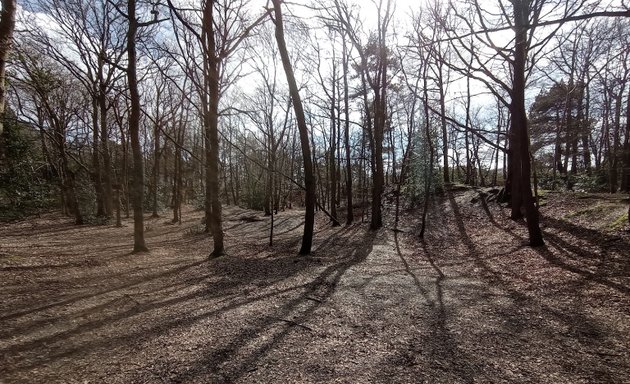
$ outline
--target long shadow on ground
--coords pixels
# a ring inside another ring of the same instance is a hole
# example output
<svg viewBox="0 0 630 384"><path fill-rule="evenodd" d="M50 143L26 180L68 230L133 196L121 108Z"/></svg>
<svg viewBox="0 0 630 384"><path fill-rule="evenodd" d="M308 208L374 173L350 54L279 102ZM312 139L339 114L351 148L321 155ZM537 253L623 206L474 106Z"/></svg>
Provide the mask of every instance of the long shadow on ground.
<svg viewBox="0 0 630 384"><path fill-rule="evenodd" d="M296 257L292 251L296 235L288 230L277 238L277 252L272 252L249 235L260 234L261 223L248 223L239 228L243 235L240 242L231 247L234 255L208 261L196 249L197 235L151 243L154 250L167 246L154 260L151 255L114 260L125 268L115 271L101 264L83 268L91 277L86 279L80 271L69 270L55 278L55 289L45 302L37 295L24 307L2 314L0 336L0 379L10 382L22 382L28 378L49 382L84 377L90 377L115 382L128 382L164 379L169 380L233 381L245 373L262 356L282 342L286 335L297 330L311 331L306 323L315 309L334 292L335 286L349 267L363 260L370 251L371 241L368 236L361 237L339 250L340 245L332 238L343 232L350 238L361 230L360 226L341 229L318 241L315 253L318 257ZM182 334L200 334L188 341L176 337L179 342L192 345L186 350L180 344L169 350L168 340ZM143 366L141 377L118 369L115 362L122 358L126 366ZM302 218L297 217L278 223L289 228L298 228ZM4 273L29 273L28 269L15 268L0 271ZM71 294L77 281L84 288L84 293ZM173 371L171 359L185 359L186 364L178 364ZM181 356L163 356L166 350ZM81 366L95 367L91 374ZM235 321L247 319L242 328ZM212 329L212 325L222 323L221 329ZM181 250L194 251L182 257ZM225 323L226 318L234 318L233 324Z"/></svg>
<svg viewBox="0 0 630 384"><path fill-rule="evenodd" d="M187 382L210 376L217 382L237 382L243 375L256 369L257 362L264 358L269 352L281 346L289 334L296 332L309 332L309 337L318 336L315 330L308 326L308 322L313 313L333 294L338 283L349 268L363 261L372 250L372 237L367 234L346 245L344 252L326 245L332 241L332 236L316 249L316 253L324 255L330 252L339 252L333 258L329 258L331 264L307 282L301 293L277 306L261 313L255 321L248 324L246 328L235 334L231 334L228 343L222 342L220 347L209 345L202 357L186 370L171 378L172 382ZM297 264L308 264L321 261L321 257L314 260L307 257L293 260ZM358 231L356 226L351 232Z"/></svg>
<svg viewBox="0 0 630 384"><path fill-rule="evenodd" d="M473 331L479 338L476 366L486 366L484 375L493 372L499 378L517 372L522 376L540 380L547 376L570 381L586 379L601 382L621 382L628 371L627 353L623 352L625 334L619 334L612 316L622 320L622 314L605 306L598 297L605 295L614 298L616 294L605 289L611 288L626 296L628 292L627 281L612 281L613 277L623 275L626 267L619 269L617 263L599 258L596 271L587 270L585 261L594 257L562 237L573 235L574 228L545 217L545 222L556 229L558 233L544 233L548 246L536 249L521 246L499 259L486 257L488 250L468 234L473 231L463 211L472 209L459 205L451 192L446 196L458 231L457 236L465 247L466 257L471 259L478 277L486 281L489 285L479 288L479 292L466 292L470 296L469 306L478 305L484 310L480 313L496 326L481 332ZM485 236L495 236L498 243L523 242L523 238L504 223L497 222L484 201L482 206L495 231ZM496 365L496 359L502 354L507 359L521 356L522 364L518 369ZM597 243L591 233L589 238L602 253L607 243ZM545 357L547 365L541 370L534 361ZM534 368L524 374L529 363ZM454 324L462 319L451 318Z"/></svg>

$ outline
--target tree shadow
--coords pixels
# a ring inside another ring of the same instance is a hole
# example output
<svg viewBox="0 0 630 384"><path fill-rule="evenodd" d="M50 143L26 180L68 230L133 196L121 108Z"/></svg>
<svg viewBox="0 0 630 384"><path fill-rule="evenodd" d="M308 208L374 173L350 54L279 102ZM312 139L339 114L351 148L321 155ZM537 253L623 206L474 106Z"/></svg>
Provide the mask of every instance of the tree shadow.
<svg viewBox="0 0 630 384"><path fill-rule="evenodd" d="M533 250L551 265L576 273L582 278L553 281L554 277L537 276L533 281L526 275L533 271L513 269L497 269L505 265L504 261L494 264L481 256L482 250L470 237L459 206L450 192L448 198L458 232L458 237L464 245L475 266L481 270L479 277L489 284L480 292L473 293L470 305L481 305L499 316L500 328L492 330L488 337L494 339L504 333L513 347L531 349L530 353L537 354L556 348L572 351L565 357L561 353L550 360L566 369L565 373L574 375L577 371L595 380L615 381L608 371L611 361L602 361L598 357L600 349L616 351L613 330L602 325L600 320L580 305L588 293L580 290L587 286L586 281L593 281L627 294L627 287L610 281L600 275L569 265L561 260L546 247ZM553 288L553 292L541 292L540 288L534 286L526 289L527 284L515 284L519 282L546 284ZM504 233L516 238L520 237L491 218L493 225ZM505 300L495 302L487 300L496 296L493 290L498 290L507 296ZM525 335L535 338L535 343L531 347L523 344L521 338ZM555 244L561 238L547 234L550 244ZM539 340L544 340L551 345L536 346ZM567 303L561 298L552 296L561 294L566 295ZM575 351L574 342L579 343L580 348ZM490 210L483 207L487 214L492 218ZM579 255L579 250L574 248L570 251ZM538 268L546 268L538 262ZM569 244L563 243L562 247L569 247ZM484 354L480 353L479 358L485 358Z"/></svg>
<svg viewBox="0 0 630 384"><path fill-rule="evenodd" d="M618 236L604 233L604 232L576 225L564 219L551 217L543 214L541 217L543 219L546 226L553 228L561 232L569 233L574 236L595 245L608 244L618 244L626 249L630 249L630 243L628 240Z"/></svg>
<svg viewBox="0 0 630 384"><path fill-rule="evenodd" d="M538 254L543 257L546 261L555 266L576 274L586 280L606 286L626 295L630 295L630 287L628 284L628 278L630 278L630 259L621 257L616 264L611 263L610 260L606 260L605 251L600 252L600 256L595 256L592 252L586 251L579 247L569 243L558 236L545 231L545 236L550 246L556 247L557 252L552 252L548 246L537 249ZM619 278L620 282L613 281L612 278Z"/></svg>
<svg viewBox="0 0 630 384"><path fill-rule="evenodd" d="M140 284L146 283L150 281L159 279L179 274L193 267L203 264L206 260L198 260L198 261L180 266L169 270L140 277L119 285L109 286L105 289L90 293L73 296L69 298L42 305L24 309L0 317L0 321L4 321L31 314L55 308L56 307L71 305L81 300L88 299L117 291L128 289ZM116 276L108 275L102 278L111 278ZM94 276L88 279L94 279Z"/></svg>
<svg viewBox="0 0 630 384"><path fill-rule="evenodd" d="M230 256L209 261L204 258L180 262L143 265L142 269L123 270L118 277L107 268L99 269L100 276L91 273L89 279L105 286L97 290L14 312L0 318L7 326L5 336L21 335L13 340L6 339L0 352L0 373L14 375L47 366L54 366L69 358L74 358L103 349L113 349L147 340L215 318L247 306L273 307L263 304L273 300L280 300L287 295L295 297L276 312L269 312L257 322L261 328L271 330L279 324L285 324L291 328L306 320L315 307L302 311L303 305L320 303L333 292L336 284L347 268L363 259L369 252L369 241L363 241L356 252L349 252L327 262L329 266L313 280L303 279L322 267L322 261L307 257L294 256L292 251L282 247L282 242L290 243L290 238L278 242L278 247L286 250L265 257L256 252L246 253L242 257ZM330 238L336 237L341 230L320 241L324 244L317 249L322 252L335 251L328 244L335 244ZM89 278L68 274L64 282L68 288L75 286L77 278L84 280ZM301 316L296 320L283 319L294 308ZM342 229L349 236L354 235L358 229ZM231 345L238 350L240 337L236 337ZM240 248L248 248L250 243L243 243ZM156 273L155 268L166 269ZM182 247L187 241L179 241ZM111 283L123 280L123 284Z"/></svg>
<svg viewBox="0 0 630 384"><path fill-rule="evenodd" d="M411 277L414 283L420 293L430 306L436 306L428 291L424 286L416 274L411 270L410 264L404 256L402 252L399 237L399 233L395 230L394 235L395 246L397 254L403 264L405 273Z"/></svg>
<svg viewBox="0 0 630 384"><path fill-rule="evenodd" d="M620 251L621 257L613 258L608 248L614 248L618 250L630 250L630 243L619 237L579 226L562 219L558 219L543 215L544 224L559 233L554 233L548 230L542 231L549 245L535 250L549 263L555 266L580 275L586 279L607 286L627 295L630 291L630 287L628 285L612 281L611 278L619 277L626 278L630 277L630 259L623 257L623 251ZM491 223L497 228L519 240L524 240L521 236L499 224L495 219L486 202L482 196L481 204ZM581 246L573 244L562 238L561 233L569 234L589 243L596 248L597 252L592 249L586 250ZM556 252L552 252L549 246L555 247ZM452 205L457 203L451 200Z"/></svg>
<svg viewBox="0 0 630 384"><path fill-rule="evenodd" d="M233 335L230 341L220 347L208 350L201 359L197 360L192 366L171 378L172 382L194 381L202 376L210 374L215 378L223 382L237 382L242 376L255 368L257 362L263 358L293 332L307 332L316 334L318 332L307 325L314 312L335 292L338 283L349 268L365 260L372 249L372 236L368 233L344 249L346 250L311 281L303 292L293 299L284 302L277 308L266 311L252 324L248 326L237 335ZM331 247L319 247L317 252L334 251ZM309 263L308 257L301 257L299 263Z"/></svg>

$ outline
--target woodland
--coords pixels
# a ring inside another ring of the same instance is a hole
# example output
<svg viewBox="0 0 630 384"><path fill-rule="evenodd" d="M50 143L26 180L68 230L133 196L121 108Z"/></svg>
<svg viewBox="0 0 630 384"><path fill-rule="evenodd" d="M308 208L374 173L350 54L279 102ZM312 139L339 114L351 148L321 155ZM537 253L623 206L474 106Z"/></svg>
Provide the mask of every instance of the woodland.
<svg viewBox="0 0 630 384"><path fill-rule="evenodd" d="M286 382L470 383L475 382L624 383L630 375L630 35L630 5L617 0L361 0L0 0L0 314L0 383L37 382L179 383Z"/></svg>

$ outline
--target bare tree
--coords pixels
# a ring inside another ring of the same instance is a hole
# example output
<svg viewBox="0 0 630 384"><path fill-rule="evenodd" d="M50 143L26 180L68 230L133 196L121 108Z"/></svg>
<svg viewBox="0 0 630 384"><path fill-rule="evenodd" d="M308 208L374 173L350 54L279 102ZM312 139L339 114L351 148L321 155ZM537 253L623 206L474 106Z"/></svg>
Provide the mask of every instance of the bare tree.
<svg viewBox="0 0 630 384"><path fill-rule="evenodd" d="M368 43L364 43L360 37L355 15L351 11L347 5L338 0L334 0L333 4L334 12L333 18L340 24L359 57L360 62L356 66L362 85L361 93L363 97L364 106L365 124L369 137L369 141L372 154L371 162L373 183L372 184L371 218L370 227L374 230L381 228L383 223L382 216L382 197L385 181L384 176L383 149L384 133L387 121L387 90L391 79L388 72L392 63L391 58L391 52L387 46L388 32L393 16L393 6L391 0L380 0L374 2L377 12L377 30Z"/></svg>
<svg viewBox="0 0 630 384"><path fill-rule="evenodd" d="M97 199L97 216L113 216L112 168L110 151L110 127L108 113L111 107L112 94L117 83L125 74L120 69L120 62L125 54L126 30L123 15L115 8L117 4L110 0L86 1L37 0L29 3L33 12L43 12L53 19L59 28L54 35L46 27L36 22L30 22L26 32L31 38L37 41L49 56L66 68L71 75L80 81L90 95L92 138L92 173Z"/></svg>
<svg viewBox="0 0 630 384"><path fill-rule="evenodd" d="M192 63L192 68L187 68L199 94L201 106L200 110L204 127L206 156L206 220L213 237L213 250L210 257L217 257L225 254L224 239L222 226L219 173L219 105L221 97L230 82L230 75L239 76L230 72L226 62L236 51L240 45L267 16L267 12L252 21L246 14L245 9L246 2L225 0L221 1L202 0L201 10L182 9L175 6L172 1L168 0L169 8L182 25L192 36L180 49L184 55L193 51L193 41L200 47L202 64ZM200 15L202 21L198 24L185 16L186 10L195 15ZM196 76L201 72L201 80Z"/></svg>
<svg viewBox="0 0 630 384"><path fill-rule="evenodd" d="M129 119L129 133L131 144L133 162L131 196L132 203L134 214L134 240L133 253L139 252L148 251L145 241L144 234L144 217L143 213L144 197L144 163L142 150L140 142L140 118L141 112L140 97L138 89L136 48L136 39L138 28L140 24L136 17L136 0L129 0L127 6L128 29L127 40L127 54L128 58L127 71L127 78L131 105Z"/></svg>
<svg viewBox="0 0 630 384"><path fill-rule="evenodd" d="M349 63L350 49L348 46L344 35L342 35L342 67L343 89L344 130L344 144L345 152L346 174L346 196L347 206L346 225L352 224L354 219L353 206L353 177L351 157L350 136L350 122L349 93L348 74L349 76Z"/></svg>
<svg viewBox="0 0 630 384"><path fill-rule="evenodd" d="M304 255L308 255L311 251L314 227L316 196L316 187L313 169L308 129L306 122L305 115L299 91L290 59L285 39L284 30L284 24L281 6L282 0L272 0L273 4L274 17L272 18L275 25L275 34L278 47L288 84L295 115L298 127L304 165L304 175L306 192L305 199L305 222L301 248L299 254Z"/></svg>
<svg viewBox="0 0 630 384"><path fill-rule="evenodd" d="M29 41L24 41L17 47L18 57L12 81L16 90L18 118L38 128L41 135L41 142L47 161L58 177L63 211L74 216L76 225L83 224L83 215L78 201L76 176L82 170L89 170L82 163L76 154L78 150L75 137L77 128L81 123L82 99L85 95L80 92L80 87L68 73L48 58L41 55L36 44L31 46ZM74 144L74 151L70 148L70 144Z"/></svg>

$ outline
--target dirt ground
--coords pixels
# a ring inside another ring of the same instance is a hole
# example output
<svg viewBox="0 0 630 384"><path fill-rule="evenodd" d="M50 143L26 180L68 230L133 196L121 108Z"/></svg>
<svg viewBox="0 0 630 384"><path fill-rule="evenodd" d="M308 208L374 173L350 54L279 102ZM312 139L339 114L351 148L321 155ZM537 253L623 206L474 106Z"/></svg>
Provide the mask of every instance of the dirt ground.
<svg viewBox="0 0 630 384"><path fill-rule="evenodd" d="M526 227L508 219L508 210L481 198L476 191L451 191L433 205L427 238L423 243L417 238L418 212L404 212L398 231L393 229L392 206L387 206L385 229L371 233L365 223L332 228L319 213L312 256L296 257L302 231L300 210L281 212L276 216L274 248L267 246L270 219L235 207L224 208L227 256L208 261L211 241L201 230L201 212L185 211L182 225L170 224L167 218L146 219L149 253L130 255L132 226L129 220L122 229L109 226L75 226L65 217L49 215L0 227L0 383L10 383L578 383L630 383L630 240L627 223L607 227L594 218L621 212L600 197L550 193L541 211L546 247L535 249L526 246Z"/></svg>

